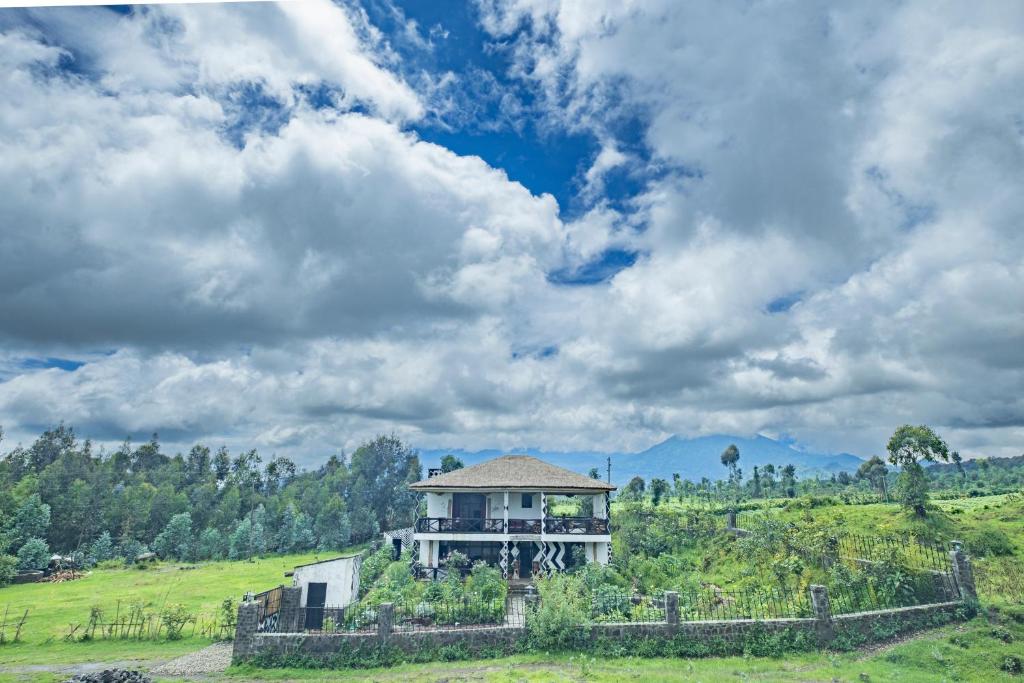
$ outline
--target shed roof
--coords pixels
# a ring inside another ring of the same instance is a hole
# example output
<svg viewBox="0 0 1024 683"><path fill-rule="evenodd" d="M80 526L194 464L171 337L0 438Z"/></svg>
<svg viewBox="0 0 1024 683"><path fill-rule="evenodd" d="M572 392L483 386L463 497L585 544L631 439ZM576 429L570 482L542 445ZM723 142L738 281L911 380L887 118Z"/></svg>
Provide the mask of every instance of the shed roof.
<svg viewBox="0 0 1024 683"><path fill-rule="evenodd" d="M410 489L421 491L440 489L482 489L550 491L560 490L602 492L616 490L615 486L545 462L533 457L524 455L506 455L482 463L442 474L411 484Z"/></svg>

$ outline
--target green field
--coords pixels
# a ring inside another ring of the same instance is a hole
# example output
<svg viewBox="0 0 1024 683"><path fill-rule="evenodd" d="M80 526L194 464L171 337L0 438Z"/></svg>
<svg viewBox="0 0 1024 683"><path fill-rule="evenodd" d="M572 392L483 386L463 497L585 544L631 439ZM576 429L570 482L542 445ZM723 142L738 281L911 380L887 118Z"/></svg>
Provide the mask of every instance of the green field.
<svg viewBox="0 0 1024 683"><path fill-rule="evenodd" d="M193 635L187 627L183 639L175 641L97 640L92 642L64 641L71 624L86 624L93 606L99 606L108 614L114 613L120 600L122 612L132 602L141 602L149 609L157 611L164 606L178 604L193 612L213 617L225 598L233 598L236 605L245 592L261 590L287 582L283 573L299 564L316 560L316 554L267 557L256 561L234 561L203 563L196 565L162 563L145 570L132 568L96 569L79 579L61 583L42 583L15 585L0 589L0 612L7 608L10 619L28 609L28 617L19 643L0 645L0 660L7 664L36 664L106 660L163 659L207 645L210 640Z"/></svg>

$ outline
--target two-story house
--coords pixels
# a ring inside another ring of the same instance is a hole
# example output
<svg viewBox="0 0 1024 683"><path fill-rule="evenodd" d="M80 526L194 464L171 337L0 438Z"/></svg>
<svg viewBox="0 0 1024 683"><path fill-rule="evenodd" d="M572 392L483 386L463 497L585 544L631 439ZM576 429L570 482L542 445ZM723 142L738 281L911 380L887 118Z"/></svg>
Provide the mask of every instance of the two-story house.
<svg viewBox="0 0 1024 683"><path fill-rule="evenodd" d="M608 563L611 540L608 521L609 495L614 486L524 455L507 455L486 462L445 473L433 470L428 478L410 485L411 490L426 493L427 516L417 520L414 537L419 547L417 574L422 577L435 577L444 572L444 560L450 552L458 550L474 562L480 560L501 568L505 578L527 578L536 573L562 570L578 561ZM577 501L575 517L555 515L555 500Z"/></svg>

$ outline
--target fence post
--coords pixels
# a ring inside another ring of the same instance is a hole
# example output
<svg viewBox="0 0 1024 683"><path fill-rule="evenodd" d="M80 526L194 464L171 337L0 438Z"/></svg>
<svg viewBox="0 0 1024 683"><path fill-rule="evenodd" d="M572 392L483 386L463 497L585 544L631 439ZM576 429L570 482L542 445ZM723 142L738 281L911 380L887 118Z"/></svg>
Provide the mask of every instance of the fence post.
<svg viewBox="0 0 1024 683"><path fill-rule="evenodd" d="M668 624L676 626L680 623L679 604L679 594L675 591L667 591L665 594L665 604L666 620Z"/></svg>
<svg viewBox="0 0 1024 683"><path fill-rule="evenodd" d="M819 642L823 644L831 641L834 636L832 615L828 590L826 586L820 585L810 585L810 597L813 617L816 621L815 629Z"/></svg>
<svg viewBox="0 0 1024 683"><path fill-rule="evenodd" d="M282 588L279 610L279 624L278 631L284 633L295 633L303 631L303 612L301 608L301 596L302 590L300 586L286 586Z"/></svg>
<svg viewBox="0 0 1024 683"><path fill-rule="evenodd" d="M259 604L253 601L248 601L240 604L238 608L235 634L232 652L232 661L236 663L241 662L253 654L252 640L258 629L258 614Z"/></svg>
<svg viewBox="0 0 1024 683"><path fill-rule="evenodd" d="M394 614L394 603L387 602L379 605L378 610L378 621L377 626L378 638L381 644L385 644L388 640L393 630Z"/></svg>
<svg viewBox="0 0 1024 683"><path fill-rule="evenodd" d="M962 600L966 602L977 602L977 595L970 558L963 551L963 545L961 541L955 540L951 542L950 560L954 579Z"/></svg>

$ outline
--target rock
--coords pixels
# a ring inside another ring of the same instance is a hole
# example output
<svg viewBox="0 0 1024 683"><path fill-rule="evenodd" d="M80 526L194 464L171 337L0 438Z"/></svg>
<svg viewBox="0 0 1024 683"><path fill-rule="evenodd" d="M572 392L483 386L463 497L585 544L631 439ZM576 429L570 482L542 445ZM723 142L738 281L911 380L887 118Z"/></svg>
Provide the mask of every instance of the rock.
<svg viewBox="0 0 1024 683"><path fill-rule="evenodd" d="M75 675L64 683L152 683L152 679L140 671L134 670L112 669L108 669L97 673L83 674Z"/></svg>

